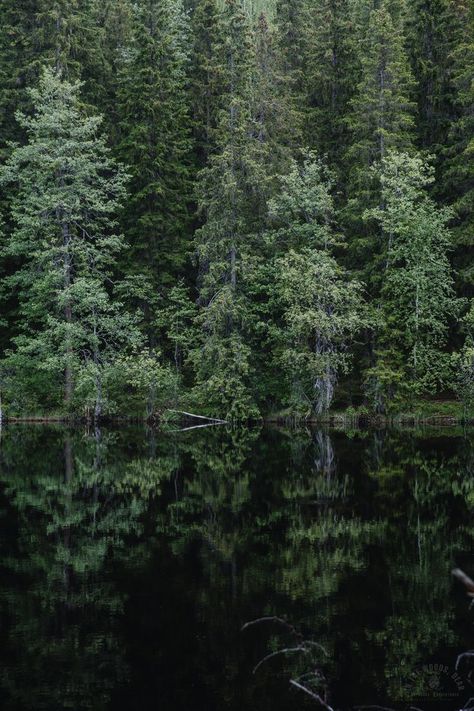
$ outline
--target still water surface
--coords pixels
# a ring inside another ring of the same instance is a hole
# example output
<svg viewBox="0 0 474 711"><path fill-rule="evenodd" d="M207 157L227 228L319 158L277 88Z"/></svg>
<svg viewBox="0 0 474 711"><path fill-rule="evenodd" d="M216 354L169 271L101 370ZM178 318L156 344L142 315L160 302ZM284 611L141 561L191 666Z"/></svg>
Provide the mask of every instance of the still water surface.
<svg viewBox="0 0 474 711"><path fill-rule="evenodd" d="M474 614L465 593L449 574L455 564L474 576L474 432L455 430L336 432L209 428L180 433L162 433L140 429L87 431L13 426L3 430L0 448L0 709L13 710L104 709L118 711L290 711L321 708L312 697L289 683L296 680L338 710L375 705L399 709L461 709L474 693L474 665L468 657L454 673L457 655L474 647ZM241 631L243 624L262 617L278 617L286 622L263 621ZM296 651L270 656L254 674L253 669L266 656L286 648Z"/></svg>

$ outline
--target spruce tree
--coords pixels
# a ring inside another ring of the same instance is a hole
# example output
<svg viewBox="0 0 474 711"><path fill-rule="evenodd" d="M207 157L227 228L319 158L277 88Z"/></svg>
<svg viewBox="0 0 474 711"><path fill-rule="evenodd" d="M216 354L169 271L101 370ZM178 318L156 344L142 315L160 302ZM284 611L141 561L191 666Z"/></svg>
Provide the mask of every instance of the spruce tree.
<svg viewBox="0 0 474 711"><path fill-rule="evenodd" d="M339 377L348 371L350 360L349 345L367 322L360 283L352 278L338 263L333 250L342 243L335 227L335 213L331 190L333 186L332 176L314 154L308 153L300 166L295 160L289 174L282 179L281 192L269 202L269 217L272 228L267 235L275 255L270 271L266 269L268 301L271 311L271 323L272 351L275 355L272 368L285 374L288 396L288 404L298 412L319 416L330 408ZM282 393L282 385L279 381L280 397Z"/></svg>
<svg viewBox="0 0 474 711"><path fill-rule="evenodd" d="M365 281L371 290L379 288L379 246L373 236L360 221L364 210L380 203L380 185L375 172L370 168L383 160L389 150L409 150L413 142L414 116L414 104L411 98L414 83L404 47L405 41L401 19L392 19L390 0L383 0L379 7L371 11L361 50L361 77L350 105L348 124L351 134L351 144L346 156L349 171L347 188L348 203L344 213L346 223L353 237L350 244L350 255L353 263L363 271Z"/></svg>
<svg viewBox="0 0 474 711"><path fill-rule="evenodd" d="M453 276L447 253L452 239L448 226L453 214L449 208L439 208L427 195L427 189L433 181L433 169L424 164L420 157L390 152L383 161L381 177L383 206L367 212L365 217L378 220L382 231L380 237L386 244L387 261L381 294L381 308L382 322L379 327L376 351L377 363L369 373L368 382L371 395L378 406L385 406L396 398L404 398L436 392L452 385L451 360L447 347L450 324L454 322L459 312L459 303L455 296Z"/></svg>
<svg viewBox="0 0 474 711"><path fill-rule="evenodd" d="M348 145L347 126L345 120L348 109L348 104L358 77L358 71L355 34L356 21L345 0L320 0L310 6L310 18L311 34L307 49L305 80L305 93L307 105L306 129L305 136L307 145L315 148L322 155L327 155L333 165L340 165Z"/></svg>
<svg viewBox="0 0 474 711"><path fill-rule="evenodd" d="M472 245L472 236L474 231L474 0L468 0L458 5L459 23L463 30L460 41L452 50L453 74L456 90L457 119L451 127L449 144L446 153L446 165L443 171L444 179L443 192L449 196L454 204L455 212L454 232L456 245L455 264L460 275L460 288L471 297L474 292L474 253Z"/></svg>
<svg viewBox="0 0 474 711"><path fill-rule="evenodd" d="M252 87L252 98L251 113L257 140L265 148L264 157L268 164L266 170L270 176L283 173L287 170L291 156L302 140L301 117L292 104L290 95L291 85L284 68L278 41L278 35L271 26L265 14L260 13L253 34L254 53Z"/></svg>
<svg viewBox="0 0 474 711"><path fill-rule="evenodd" d="M27 145L15 147L0 175L1 185L12 184L15 189L12 211L13 230L4 251L7 256L18 258L20 267L4 282L17 291L20 304L21 325L3 365L13 377L14 386L9 398L17 400L25 386L37 395L39 406L59 406L61 390L65 409L73 408L76 382L88 373L93 382L95 417L100 417L104 403L103 374L125 344L140 343L130 316L122 312L121 303L112 302L109 291L110 278L123 241L116 231L115 215L125 197L125 173L113 161L103 139L98 135L101 119L95 116L87 117L81 113L80 84L67 82L52 70L48 69L43 72L38 88L28 90L35 112L29 117L18 113L18 119L28 137Z"/></svg>
<svg viewBox="0 0 474 711"><path fill-rule="evenodd" d="M177 275L182 275L185 267L190 237L189 233L191 190L190 160L191 145L188 97L186 89L186 77L188 30L181 3L173 0L141 0L135 7L134 30L134 43L125 57L121 71L119 91L120 135L118 154L127 165L131 175L130 196L123 214L122 223L129 246L124 258L124 271L130 279L129 296L142 312L144 328L151 348L156 345L157 335L156 312L160 299L175 282Z"/></svg>
<svg viewBox="0 0 474 711"><path fill-rule="evenodd" d="M226 0L222 18L222 43L219 49L224 91L221 97L218 128L216 134L216 153L211 156L208 167L201 171L199 182L199 208L205 224L196 232L196 247L199 260L199 299L201 306L198 322L202 335L202 343L191 353L196 373L197 395L201 404L213 413L237 417L247 416L254 411L250 382L250 350L245 337L245 317L247 309L245 290L245 264L252 254L252 236L258 228L258 216L262 214L262 202L265 198L265 176L262 172L262 154L267 148L260 140L252 116L252 81L253 71L251 38L248 18L239 0Z"/></svg>
<svg viewBox="0 0 474 711"><path fill-rule="evenodd" d="M219 45L223 42L220 36L221 25L219 21L219 11L215 0L198 0L193 11L191 25L192 47L189 73L193 123L193 132L195 139L195 148L197 155L197 163L200 168L204 167L215 145L215 136L217 128L220 89L222 76L219 70L219 63L217 54Z"/></svg>
<svg viewBox="0 0 474 711"><path fill-rule="evenodd" d="M456 9L457 3L452 0L415 0L408 4L408 18L407 35L413 72L417 79L416 96L418 108L416 129L419 147L428 150L439 157L453 118L456 114L454 103L453 62L452 51L458 39L459 24Z"/></svg>

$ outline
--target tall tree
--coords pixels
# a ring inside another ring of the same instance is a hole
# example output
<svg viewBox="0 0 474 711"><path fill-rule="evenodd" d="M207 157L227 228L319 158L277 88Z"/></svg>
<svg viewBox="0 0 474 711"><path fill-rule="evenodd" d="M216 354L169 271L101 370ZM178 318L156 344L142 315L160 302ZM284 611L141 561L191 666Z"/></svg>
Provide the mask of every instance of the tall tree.
<svg viewBox="0 0 474 711"><path fill-rule="evenodd" d="M190 211L191 193L190 154L191 148L190 123L186 76L188 32L186 20L181 3L173 0L142 0L135 5L134 30L134 43L125 57L121 71L119 93L120 132L121 138L118 148L118 156L128 165L131 175L130 190L131 194L123 214L122 222L129 247L124 257L124 270L129 278L129 294L132 300L142 310L144 328L150 347L155 347L157 336L156 312L160 299L173 284L177 275L183 274L190 242Z"/></svg>
<svg viewBox="0 0 474 711"><path fill-rule="evenodd" d="M65 409L73 407L75 383L86 370L93 376L96 418L101 416L103 402L103 371L113 360L119 349L139 340L131 318L122 312L121 304L111 300L109 290L110 276L123 243L116 231L115 214L125 196L125 173L113 161L103 139L97 134L102 118L85 116L81 113L80 84L67 82L52 70L44 70L38 88L29 91L35 113L30 117L19 114L18 118L28 137L27 145L15 148L0 174L1 184L14 184L15 194L12 209L13 231L5 249L6 255L20 258L20 267L4 281L19 294L22 324L3 365L14 375L15 386L9 398L17 398L24 382L38 395L39 405L57 406L61 388Z"/></svg>
<svg viewBox="0 0 474 711"><path fill-rule="evenodd" d="M358 75L359 69L357 62L356 43L355 38L356 20L345 0L320 0L310 6L310 18L311 34L306 53L305 90L307 106L306 143L317 150L323 155L328 155L332 163L340 166L344 154L348 147L347 125L344 120Z"/></svg>
<svg viewBox="0 0 474 711"><path fill-rule="evenodd" d="M331 190L333 186L332 176L312 153L305 155L301 165L294 161L290 172L282 180L281 192L269 202L270 220L273 228L268 236L276 257L267 275L268 302L272 311L272 325L274 361L272 365L275 370L282 369L286 377L290 405L298 412L305 412L308 416L326 413L333 400L335 387L341 374L347 373L350 361L348 346L367 321L363 304L361 284L355 280L340 266L331 252L342 242L335 228L335 213Z"/></svg>
<svg viewBox="0 0 474 711"><path fill-rule="evenodd" d="M268 162L267 171L270 176L284 173L288 167L290 158L302 140L301 116L292 104L291 97L291 83L285 69L278 41L278 34L269 23L266 15L262 12L257 20L253 34L254 40L254 51L251 112L257 139L265 148L265 158Z"/></svg>
<svg viewBox="0 0 474 711"><path fill-rule="evenodd" d="M372 234L366 230L361 220L364 209L380 204L380 185L376 174L370 168L383 160L389 150L409 150L412 145L414 124L414 104L411 98L414 84L404 46L405 42L402 20L392 16L390 0L383 0L381 4L371 11L361 50L361 78L351 103L348 123L352 137L347 156L349 174L347 190L349 200L344 216L353 236L350 246L350 254L354 264L363 270L365 280L370 290L379 288L378 254L380 245Z"/></svg>
<svg viewBox="0 0 474 711"><path fill-rule="evenodd" d="M252 254L252 235L258 228L258 216L262 214L262 202L265 198L266 177L262 170L262 154L266 149L266 144L258 140L258 131L252 118L252 82L253 70L251 37L248 18L240 0L226 0L222 18L222 44L219 49L224 91L222 95L216 139L217 151L211 157L208 167L201 172L199 183L199 204L204 223L195 236L200 268L200 294L201 312L198 318L204 339L193 355L196 370L197 392L203 403L215 412L237 416L253 411L250 383L250 352L245 339L245 322L246 302L244 284L244 264Z"/></svg>
<svg viewBox="0 0 474 711"><path fill-rule="evenodd" d="M456 211L454 230L456 244L455 265L460 275L460 288L471 297L474 293L474 256L472 244L472 236L474 232L474 1L458 2L459 23L463 29L461 40L452 50L453 74L456 90L457 120L453 123L443 173L444 180L443 193L448 195L453 203Z"/></svg>
<svg viewBox="0 0 474 711"><path fill-rule="evenodd" d="M377 219L382 229L381 239L387 242L387 260L381 295L381 322L377 344L377 364L369 373L368 381L372 390L371 394L378 406L386 406L392 399L435 392L452 385L451 360L447 347L450 326L456 319L459 312L459 303L455 297L453 277L448 257L452 237L447 226L452 217L451 209L438 207L427 195L427 188L433 181L433 169L424 164L421 158L392 152L383 159L381 176L383 207L366 212L366 218Z"/></svg>
<svg viewBox="0 0 474 711"><path fill-rule="evenodd" d="M204 167L215 145L222 75L219 70L218 49L223 40L220 36L221 26L219 19L219 11L216 0L197 0L193 13L191 23L192 48L190 66L190 87L195 145L199 167Z"/></svg>
<svg viewBox="0 0 474 711"><path fill-rule="evenodd" d="M452 50L458 39L459 24L456 9L457 3L452 0L415 0L408 4L408 17L407 36L413 71L417 79L416 96L418 108L416 131L420 148L427 149L438 155L442 149L442 144L446 142L446 135L450 127L450 123L455 115Z"/></svg>

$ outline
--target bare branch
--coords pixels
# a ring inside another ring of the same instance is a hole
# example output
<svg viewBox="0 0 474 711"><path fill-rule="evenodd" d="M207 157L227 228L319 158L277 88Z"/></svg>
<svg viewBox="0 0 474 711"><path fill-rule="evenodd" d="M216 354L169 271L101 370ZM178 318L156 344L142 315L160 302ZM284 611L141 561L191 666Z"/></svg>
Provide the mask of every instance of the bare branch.
<svg viewBox="0 0 474 711"><path fill-rule="evenodd" d="M267 655L261 660L256 665L253 670L254 675L260 667L267 661L278 656L285 654L296 653L301 652L307 655L308 651L304 646L300 646L292 648L287 648L273 652Z"/></svg>
<svg viewBox="0 0 474 711"><path fill-rule="evenodd" d="M458 579L465 587L469 594L467 595L474 596L474 581L465 573L461 569L457 568L452 570L452 575Z"/></svg>
<svg viewBox="0 0 474 711"><path fill-rule="evenodd" d="M312 691L302 684L293 679L289 681L291 685L307 694L316 701L328 711L334 711L334 709L330 706L322 699L320 695Z"/></svg>
<svg viewBox="0 0 474 711"><path fill-rule="evenodd" d="M455 671L457 671L461 662L463 658L467 658L474 657L474 650L471 650L464 653L460 654L457 658L455 666Z"/></svg>
<svg viewBox="0 0 474 711"><path fill-rule="evenodd" d="M207 417L183 411L176 410L172 409L168 409L169 412L177 413L193 418L207 420L207 421L222 424L228 424L228 421L216 418Z"/></svg>
<svg viewBox="0 0 474 711"><path fill-rule="evenodd" d="M282 625L294 633L295 631L294 627L287 622L283 619L276 616L269 616L267 617L262 617L248 622L241 627L241 632L254 625L262 623L270 622L274 622L278 623Z"/></svg>

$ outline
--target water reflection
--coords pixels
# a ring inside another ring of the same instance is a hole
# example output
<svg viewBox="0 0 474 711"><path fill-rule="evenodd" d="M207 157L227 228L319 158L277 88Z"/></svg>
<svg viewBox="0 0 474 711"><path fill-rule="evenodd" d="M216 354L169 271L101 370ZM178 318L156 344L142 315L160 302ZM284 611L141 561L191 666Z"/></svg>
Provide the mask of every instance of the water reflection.
<svg viewBox="0 0 474 711"><path fill-rule="evenodd" d="M4 709L224 709L249 710L314 708L313 700L289 688L288 681L316 664L332 706L342 709L365 704L426 708L461 708L467 689L447 690L442 677L435 693L419 670L429 663L453 666L458 653L473 646L474 632L462 593L454 589L448 573L455 562L473 573L471 524L474 505L474 451L470 432L353 432L206 429L178 434L143 430L97 431L10 427L4 432L0 453L0 513L2 517L0 597L3 644L1 649L0 698ZM284 617L307 639L322 645L326 651L309 660L303 655L271 657L253 676L252 669L266 655L285 646L289 636L281 626L256 626L241 635L241 624L262 616Z"/></svg>

